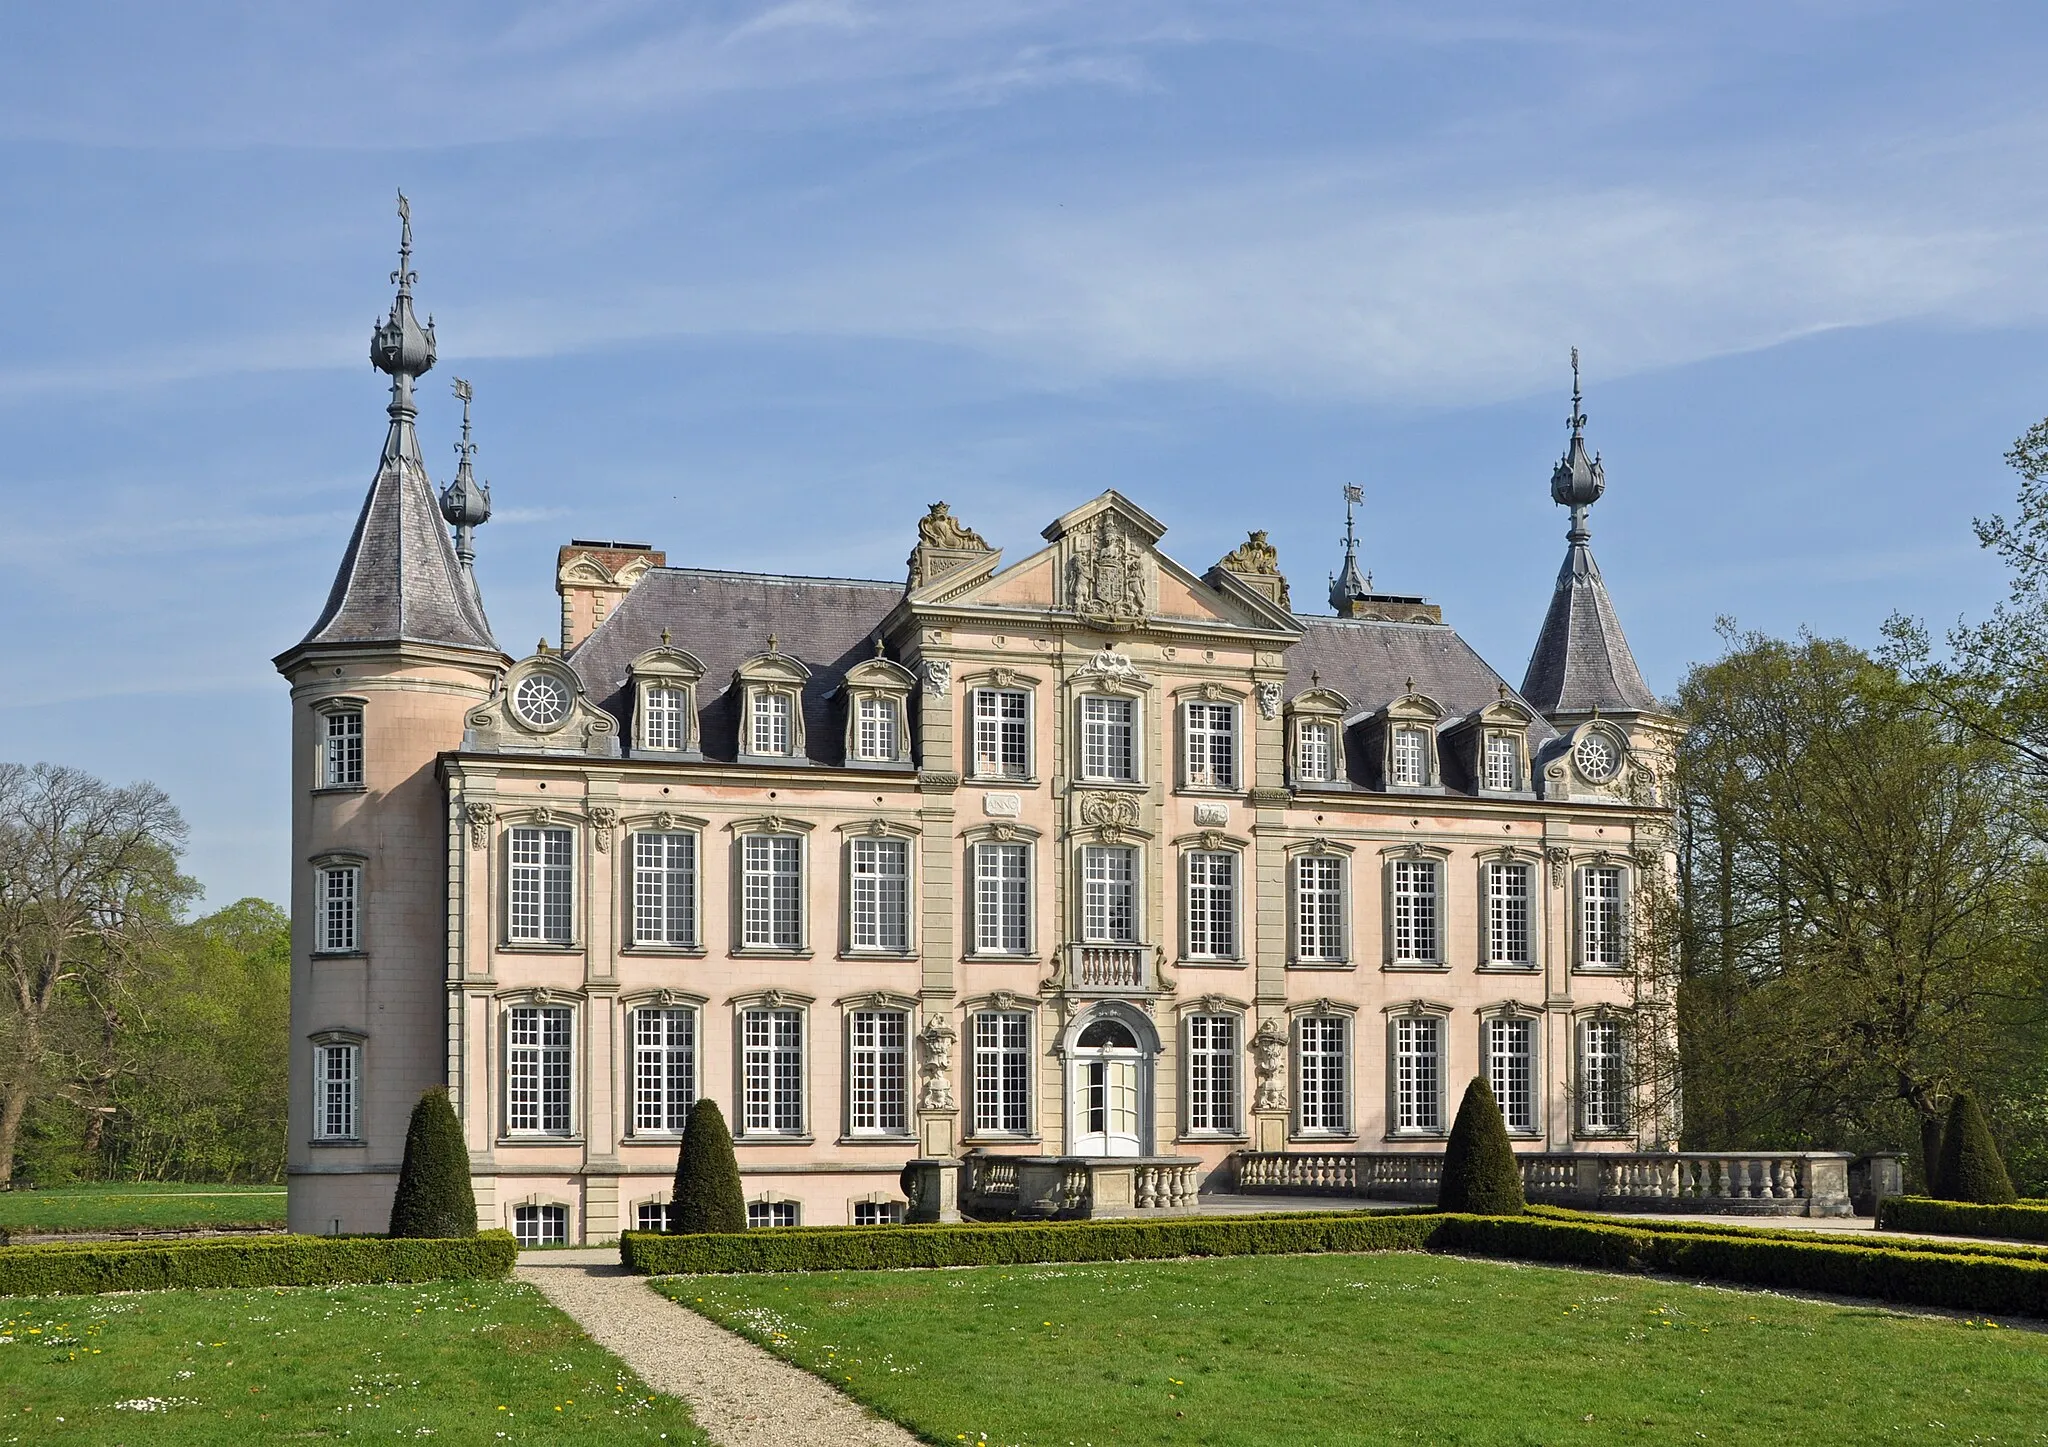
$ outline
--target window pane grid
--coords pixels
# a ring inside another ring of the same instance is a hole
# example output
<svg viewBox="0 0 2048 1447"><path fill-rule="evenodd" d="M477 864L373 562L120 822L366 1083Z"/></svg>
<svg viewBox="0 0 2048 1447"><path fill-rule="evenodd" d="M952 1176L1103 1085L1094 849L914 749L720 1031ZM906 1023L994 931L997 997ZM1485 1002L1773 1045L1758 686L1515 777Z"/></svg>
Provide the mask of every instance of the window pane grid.
<svg viewBox="0 0 2048 1447"><path fill-rule="evenodd" d="M975 769L978 776L1022 778L1028 776L1028 748L1027 743L1028 693L1016 690L976 690L973 695L975 755Z"/></svg>
<svg viewBox="0 0 2048 1447"><path fill-rule="evenodd" d="M514 1233L519 1245L525 1247L567 1243L567 1208L562 1206L527 1206L514 1207Z"/></svg>
<svg viewBox="0 0 2048 1447"><path fill-rule="evenodd" d="M1420 786L1427 783L1427 745L1424 731L1418 728L1407 727L1396 729L1393 736L1391 770L1393 784L1407 786Z"/></svg>
<svg viewBox="0 0 2048 1447"><path fill-rule="evenodd" d="M801 883L802 839L793 836L749 835L743 839L743 912L742 941L744 945L773 948L799 948L802 943L801 914Z"/></svg>
<svg viewBox="0 0 2048 1447"><path fill-rule="evenodd" d="M1304 1131L1343 1132L1348 1125L1346 1021L1339 1016L1304 1016L1296 1021L1296 1067L1299 1128Z"/></svg>
<svg viewBox="0 0 2048 1447"><path fill-rule="evenodd" d="M510 831L509 900L508 933L513 940L567 944L573 937L571 833L568 829L516 828Z"/></svg>
<svg viewBox="0 0 2048 1447"><path fill-rule="evenodd" d="M568 1134L571 1128L571 1011L565 1007L521 1006L507 1011L507 1125L510 1132Z"/></svg>
<svg viewBox="0 0 2048 1447"><path fill-rule="evenodd" d="M1135 705L1132 700L1100 696L1085 696L1082 700L1082 771L1085 778L1127 781L1135 779Z"/></svg>
<svg viewBox="0 0 2048 1447"><path fill-rule="evenodd" d="M1484 759L1484 787L1490 790L1510 791L1519 788L1519 751L1514 736L1502 733L1490 733L1485 736Z"/></svg>
<svg viewBox="0 0 2048 1447"><path fill-rule="evenodd" d="M1191 957L1232 958L1237 957L1236 854L1228 852L1196 853L1185 856L1187 876L1187 952Z"/></svg>
<svg viewBox="0 0 2048 1447"><path fill-rule="evenodd" d="M1435 860L1397 860L1393 862L1394 959L1398 962L1433 963L1440 960L1439 913L1439 889L1440 867Z"/></svg>
<svg viewBox="0 0 2048 1447"><path fill-rule="evenodd" d="M634 1013L635 1052L634 1065L634 1125L637 1132L682 1133L694 1098L696 1015L692 1009L641 1009Z"/></svg>
<svg viewBox="0 0 2048 1447"><path fill-rule="evenodd" d="M1624 964L1624 940L1622 910L1622 869L1616 866L1596 866L1580 870L1580 920L1583 964L1596 967L1619 967Z"/></svg>
<svg viewBox="0 0 2048 1447"><path fill-rule="evenodd" d="M1303 722L1298 729L1297 765L1298 775L1303 782L1330 782L1334 775L1334 746L1332 729L1328 724Z"/></svg>
<svg viewBox="0 0 2048 1447"><path fill-rule="evenodd" d="M747 1224L750 1229L760 1228L793 1227L799 1223L798 1202L753 1202L747 1204Z"/></svg>
<svg viewBox="0 0 2048 1447"><path fill-rule="evenodd" d="M696 836L691 833L642 833L634 835L633 939L635 943L691 948L696 946Z"/></svg>
<svg viewBox="0 0 2048 1447"><path fill-rule="evenodd" d="M803 1022L801 1012L794 1010L749 1010L743 1013L744 1127L748 1133L800 1134L802 1129Z"/></svg>
<svg viewBox="0 0 2048 1447"><path fill-rule="evenodd" d="M643 743L648 748L667 750L681 750L686 747L687 735L685 702L688 694L682 689L669 687L652 687L647 692L644 719L647 736Z"/></svg>
<svg viewBox="0 0 2048 1447"><path fill-rule="evenodd" d="M1517 1132L1532 1131L1536 1128L1534 1086L1535 1021L1531 1019L1494 1018L1487 1021L1485 1027L1488 1080L1501 1110L1507 1130Z"/></svg>
<svg viewBox="0 0 2048 1447"><path fill-rule="evenodd" d="M1030 1097L1029 1016L1021 1012L982 1012L974 1016L973 1101L976 1134L1027 1134L1030 1128Z"/></svg>
<svg viewBox="0 0 2048 1447"><path fill-rule="evenodd" d="M891 761L899 757L897 710L893 700L863 696L858 703L857 715L856 746L859 758L872 761Z"/></svg>
<svg viewBox="0 0 2048 1447"><path fill-rule="evenodd" d="M1343 923L1343 859L1335 855L1300 856L1295 860L1296 959L1314 961L1341 961L1346 958Z"/></svg>
<svg viewBox="0 0 2048 1447"><path fill-rule="evenodd" d="M1024 953L1029 950L1028 869L1027 846L1020 844L982 844L975 847L976 952L984 953Z"/></svg>
<svg viewBox="0 0 2048 1447"><path fill-rule="evenodd" d="M355 1139L359 1133L357 1122L359 1048L351 1043L316 1046L316 1090L315 1137L321 1139Z"/></svg>
<svg viewBox="0 0 2048 1447"><path fill-rule="evenodd" d="M1237 1017L1222 1015L1196 1015L1188 1021L1188 1047L1187 1128L1191 1131L1235 1132L1238 1128L1237 1073Z"/></svg>
<svg viewBox="0 0 2048 1447"><path fill-rule="evenodd" d="M908 842L900 839L855 839L850 866L851 943L854 948L903 952L909 949L908 894Z"/></svg>
<svg viewBox="0 0 2048 1447"><path fill-rule="evenodd" d="M1136 943L1136 851L1130 848L1091 846L1083 850L1083 939L1092 943Z"/></svg>
<svg viewBox="0 0 2048 1447"><path fill-rule="evenodd" d="M358 914L360 870L354 867L339 867L321 870L321 936L323 952L336 953L354 952L358 947Z"/></svg>
<svg viewBox="0 0 2048 1447"><path fill-rule="evenodd" d="M1191 703L1186 706L1186 772L1188 784L1192 786L1223 788L1236 788L1236 705L1224 703Z"/></svg>
<svg viewBox="0 0 2048 1447"><path fill-rule="evenodd" d="M792 751L792 730L793 700L791 695L777 691L760 691L753 696L751 739L751 753L771 755L789 755Z"/></svg>
<svg viewBox="0 0 2048 1447"><path fill-rule="evenodd" d="M355 786L363 784L363 714L359 711L350 710L326 714L324 784L337 787Z"/></svg>
<svg viewBox="0 0 2048 1447"><path fill-rule="evenodd" d="M1525 965L1533 963L1531 921L1531 865L1499 862L1486 865L1487 903L1487 960L1492 963Z"/></svg>
<svg viewBox="0 0 2048 1447"><path fill-rule="evenodd" d="M1623 1022L1614 1020L1590 1020L1581 1024L1580 1103L1582 1127L1589 1132L1621 1131L1626 1125L1625 1035Z"/></svg>
<svg viewBox="0 0 2048 1447"><path fill-rule="evenodd" d="M1442 1129L1441 1049L1443 1021L1434 1017L1403 1018L1395 1022L1396 1130L1437 1131Z"/></svg>
<svg viewBox="0 0 2048 1447"><path fill-rule="evenodd" d="M907 1133L907 1015L900 1011L855 1011L850 1020L851 1046L850 1071L850 1126L855 1132L882 1134Z"/></svg>

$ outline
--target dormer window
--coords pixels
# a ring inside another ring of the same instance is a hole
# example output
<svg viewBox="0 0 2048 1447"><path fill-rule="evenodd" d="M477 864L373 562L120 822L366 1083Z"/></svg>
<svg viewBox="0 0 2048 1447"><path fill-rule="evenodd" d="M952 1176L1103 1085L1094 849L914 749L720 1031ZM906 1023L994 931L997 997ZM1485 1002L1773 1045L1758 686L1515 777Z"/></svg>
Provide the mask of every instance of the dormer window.
<svg viewBox="0 0 2048 1447"><path fill-rule="evenodd" d="M856 712L856 757L868 761L893 761L898 757L900 730L898 706L895 700L876 697L863 697L858 702Z"/></svg>
<svg viewBox="0 0 2048 1447"><path fill-rule="evenodd" d="M702 664L692 654L666 644L633 660L629 667L637 701L632 741L636 753L697 754L696 721L696 686L703 674Z"/></svg>
<svg viewBox="0 0 2048 1447"><path fill-rule="evenodd" d="M1334 727L1326 722L1304 720L1297 724L1297 778L1304 783L1324 783L1333 780L1335 761Z"/></svg>
<svg viewBox="0 0 2048 1447"><path fill-rule="evenodd" d="M738 692L738 753L741 760L804 762L808 754L804 719L803 690L810 679L810 670L799 660L779 652L770 638L770 651L745 660L735 672L734 685Z"/></svg>
<svg viewBox="0 0 2048 1447"><path fill-rule="evenodd" d="M792 751L793 698L788 694L778 691L760 691L753 695L750 728L750 752L763 755L788 756Z"/></svg>
<svg viewBox="0 0 2048 1447"><path fill-rule="evenodd" d="M1521 788L1520 746L1516 735L1499 731L1489 731L1484 735L1483 750L1483 786L1490 791L1514 791Z"/></svg>
<svg viewBox="0 0 2048 1447"><path fill-rule="evenodd" d="M907 704L917 680L908 670L878 654L850 668L835 697L844 695L845 757L850 764L907 766L912 761L907 727Z"/></svg>
<svg viewBox="0 0 2048 1447"><path fill-rule="evenodd" d="M1413 726L1401 726L1393 731L1391 751L1390 781L1397 786L1420 787L1429 783L1429 738L1426 729Z"/></svg>
<svg viewBox="0 0 2048 1447"><path fill-rule="evenodd" d="M1344 750L1344 719L1351 707L1344 695L1317 685L1295 696L1288 704L1287 740L1291 782L1297 788L1327 788L1346 784L1348 776Z"/></svg>
<svg viewBox="0 0 2048 1447"><path fill-rule="evenodd" d="M685 721L686 691L675 687L655 686L648 689L643 714L644 729L640 740L644 747L669 751L681 751L686 745L687 733Z"/></svg>

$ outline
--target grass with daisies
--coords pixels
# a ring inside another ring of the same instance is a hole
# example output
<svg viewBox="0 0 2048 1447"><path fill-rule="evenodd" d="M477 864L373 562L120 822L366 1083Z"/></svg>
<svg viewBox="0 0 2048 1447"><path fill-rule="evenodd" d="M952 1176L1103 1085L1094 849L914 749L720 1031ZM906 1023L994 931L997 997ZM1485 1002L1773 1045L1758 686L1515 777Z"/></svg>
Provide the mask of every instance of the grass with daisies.
<svg viewBox="0 0 2048 1447"><path fill-rule="evenodd" d="M654 1393L530 1287L510 1281L416 1285L160 1292L88 1297L0 1298L0 1447L13 1443L193 1447L315 1439L434 1440L451 1443L704 1444L682 1404Z"/></svg>
<svg viewBox="0 0 2048 1447"><path fill-rule="evenodd" d="M808 1369L931 1441L1002 1444L1201 1444L1205 1447L1268 1447L1275 1443L1360 1444L1752 1443L1780 1447L1865 1441L2048 1443L2048 1333L2018 1327L1645 1278L1407 1253L663 1279L656 1288Z"/></svg>

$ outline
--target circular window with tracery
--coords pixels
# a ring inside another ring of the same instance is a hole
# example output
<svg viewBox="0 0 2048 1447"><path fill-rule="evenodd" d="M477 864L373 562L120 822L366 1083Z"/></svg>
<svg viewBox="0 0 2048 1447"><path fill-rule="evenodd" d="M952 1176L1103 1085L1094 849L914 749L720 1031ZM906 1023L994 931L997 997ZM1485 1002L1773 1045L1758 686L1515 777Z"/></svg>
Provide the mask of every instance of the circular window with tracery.
<svg viewBox="0 0 2048 1447"><path fill-rule="evenodd" d="M1621 759L1619 750L1612 738L1601 732L1588 732L1579 739L1574 748L1574 763L1579 773L1590 782L1601 783L1612 779L1619 770Z"/></svg>
<svg viewBox="0 0 2048 1447"><path fill-rule="evenodd" d="M514 707L521 719L535 727L548 727L559 723L566 717L569 707L568 691L558 679L546 674L532 674L521 680L514 693Z"/></svg>

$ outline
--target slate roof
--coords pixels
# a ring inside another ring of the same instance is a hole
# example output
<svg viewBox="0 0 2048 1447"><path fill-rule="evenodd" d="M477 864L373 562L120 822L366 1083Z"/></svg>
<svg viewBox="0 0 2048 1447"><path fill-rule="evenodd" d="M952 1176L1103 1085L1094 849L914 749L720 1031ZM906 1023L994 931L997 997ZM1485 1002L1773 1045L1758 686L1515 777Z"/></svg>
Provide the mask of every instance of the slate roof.
<svg viewBox="0 0 2048 1447"><path fill-rule="evenodd" d="M693 653L706 667L697 698L703 752L707 759L733 761L737 755L739 699L732 687L734 669L744 660L766 651L769 634L777 635L779 651L804 663L811 671L802 699L807 755L820 765L844 763L844 724L828 701L850 667L874 656L873 640L885 616L904 597L902 583L662 567L648 572L604 622L567 656L593 700L620 720L623 737L631 738L629 667L634 658L661 646L663 628L671 630L670 645Z"/></svg>
<svg viewBox="0 0 2048 1447"><path fill-rule="evenodd" d="M1604 582L1584 534L1574 534L1525 675L1521 693L1535 708L1548 715L1591 713L1596 708L1604 712L1655 712L1663 707L1644 681L1633 658Z"/></svg>
<svg viewBox="0 0 2048 1447"><path fill-rule="evenodd" d="M472 582L461 572L410 424L395 420L383 456L321 615L298 647L407 641L500 653Z"/></svg>

